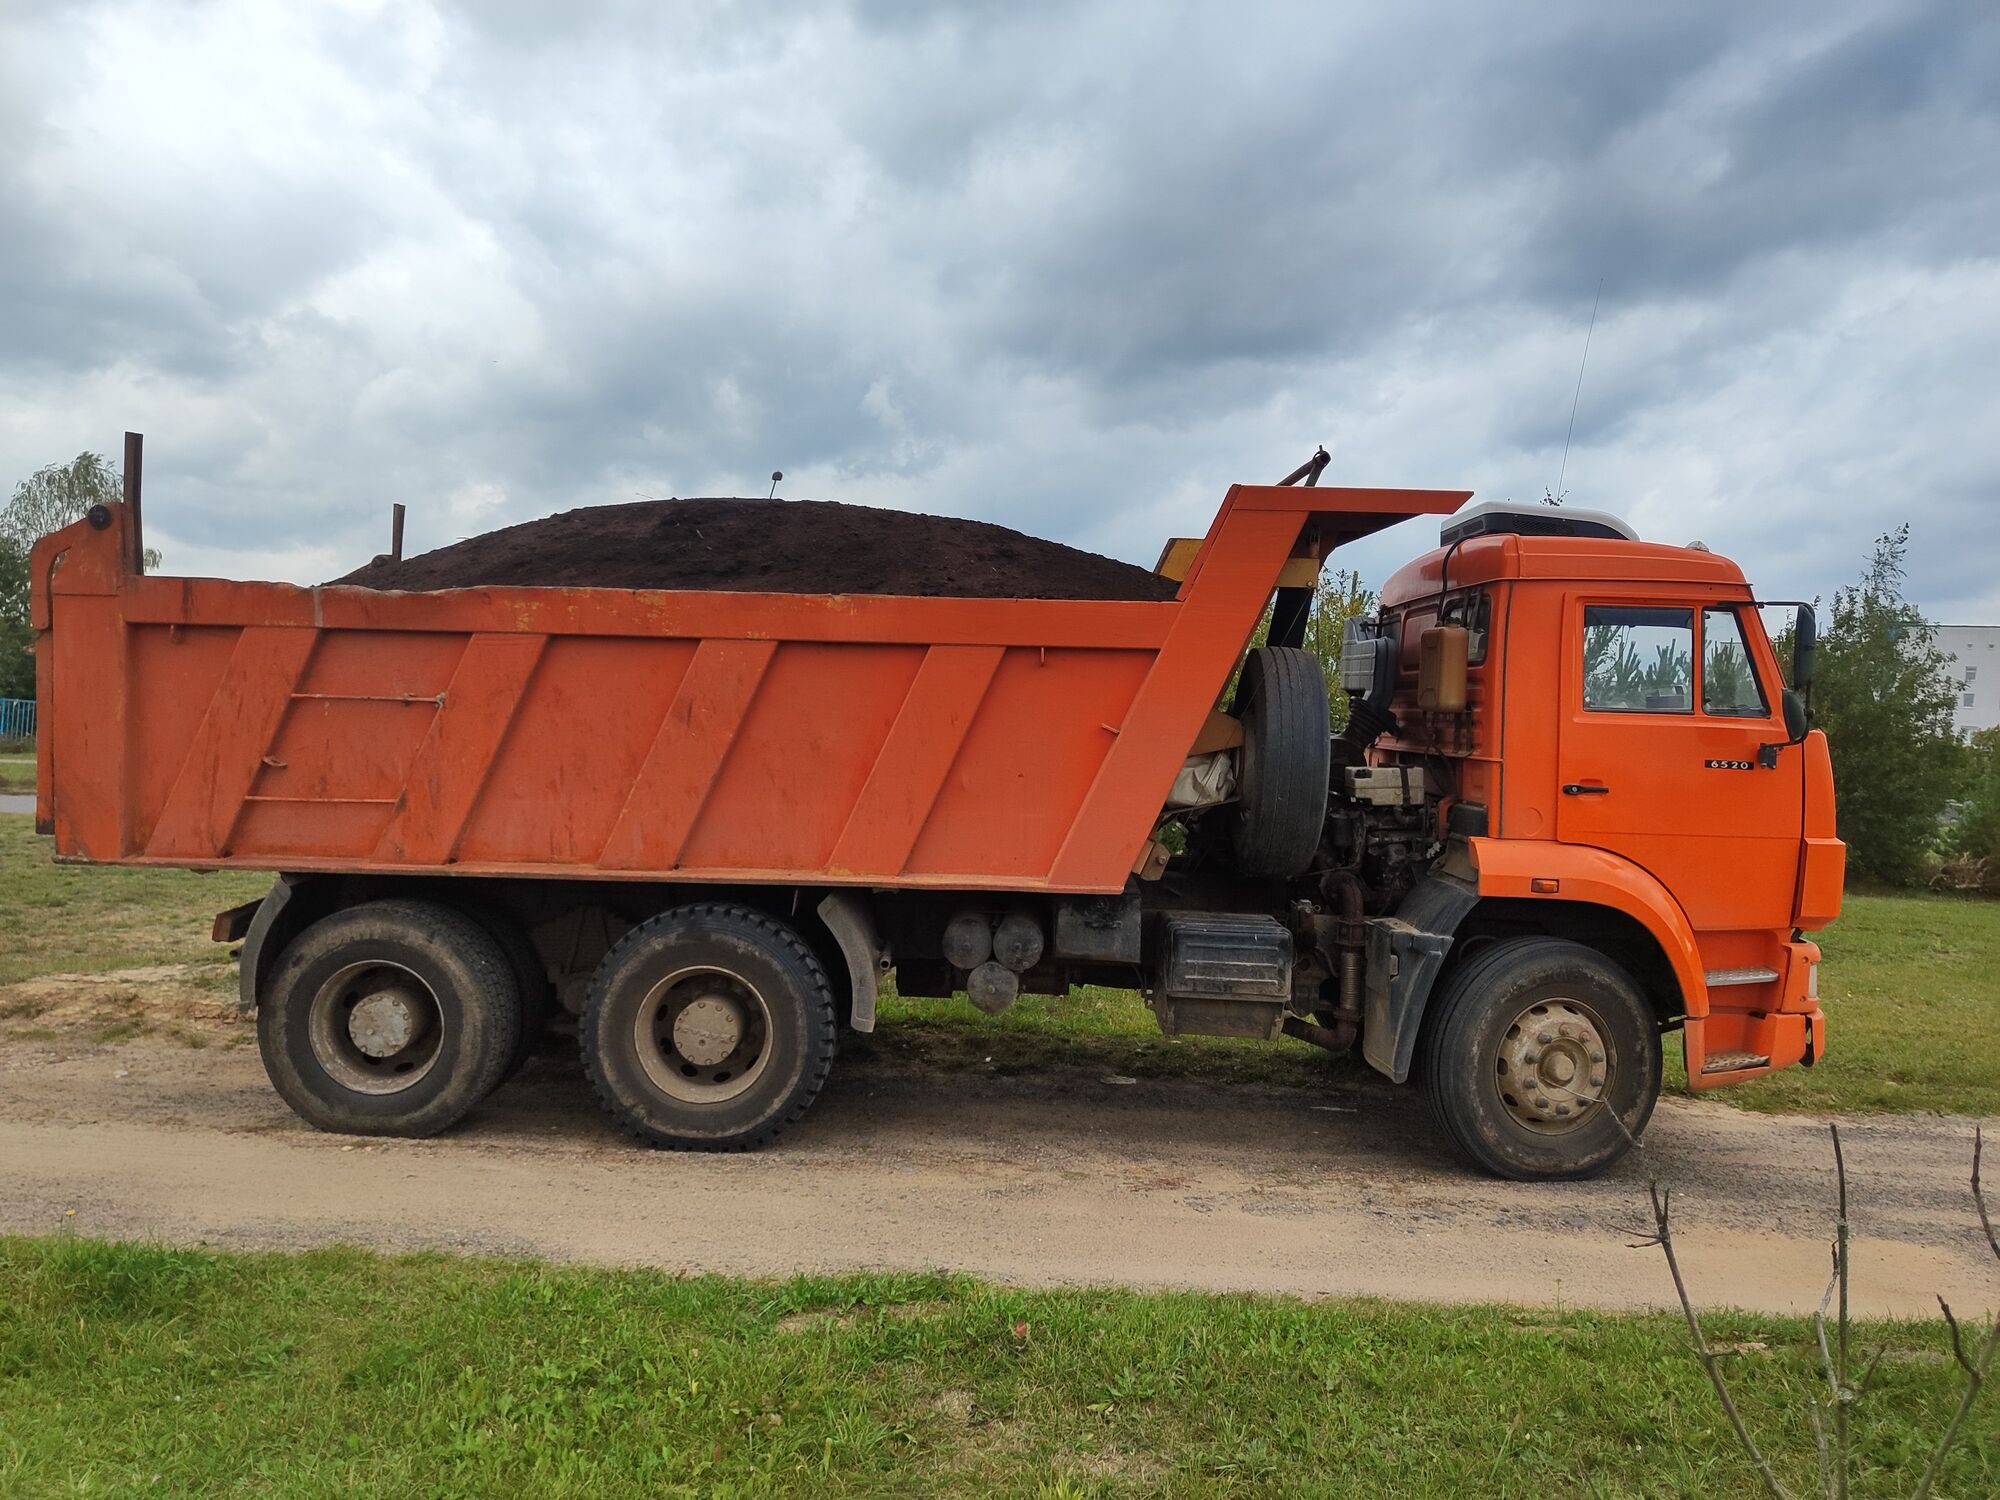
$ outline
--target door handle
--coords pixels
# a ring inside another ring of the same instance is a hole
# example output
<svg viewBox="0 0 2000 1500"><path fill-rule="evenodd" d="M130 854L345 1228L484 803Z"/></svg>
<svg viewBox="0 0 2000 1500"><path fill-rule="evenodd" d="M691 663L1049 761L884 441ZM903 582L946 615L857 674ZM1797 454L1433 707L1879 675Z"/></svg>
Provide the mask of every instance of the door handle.
<svg viewBox="0 0 2000 1500"><path fill-rule="evenodd" d="M1569 796L1584 796L1607 795L1610 789L1608 786L1600 784L1586 784L1572 783L1562 786L1563 794Z"/></svg>

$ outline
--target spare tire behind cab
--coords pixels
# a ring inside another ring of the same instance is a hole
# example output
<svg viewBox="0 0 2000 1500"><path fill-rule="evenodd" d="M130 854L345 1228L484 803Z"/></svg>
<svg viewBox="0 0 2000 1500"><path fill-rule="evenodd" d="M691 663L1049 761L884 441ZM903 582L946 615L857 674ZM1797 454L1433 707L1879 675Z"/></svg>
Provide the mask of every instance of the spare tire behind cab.
<svg viewBox="0 0 2000 1500"><path fill-rule="evenodd" d="M1237 818L1232 831L1235 865L1246 876L1289 878L1309 869L1320 842L1327 809L1331 734L1325 673L1319 660L1305 649L1263 646L1249 652L1236 693L1235 712L1245 728L1240 758Z"/></svg>

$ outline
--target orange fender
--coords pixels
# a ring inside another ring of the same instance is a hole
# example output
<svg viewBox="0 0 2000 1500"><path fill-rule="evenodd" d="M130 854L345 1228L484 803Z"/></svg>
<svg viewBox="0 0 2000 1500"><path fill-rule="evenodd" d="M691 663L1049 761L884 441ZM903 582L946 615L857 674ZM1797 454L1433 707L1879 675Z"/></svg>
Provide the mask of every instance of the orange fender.
<svg viewBox="0 0 2000 1500"><path fill-rule="evenodd" d="M1709 998L1701 957L1685 911L1660 881L1630 860L1599 848L1548 841L1473 837L1469 842L1481 897L1576 902L1606 907L1634 919L1652 935L1665 955L1680 986L1687 1016L1694 1021L1707 1016Z"/></svg>

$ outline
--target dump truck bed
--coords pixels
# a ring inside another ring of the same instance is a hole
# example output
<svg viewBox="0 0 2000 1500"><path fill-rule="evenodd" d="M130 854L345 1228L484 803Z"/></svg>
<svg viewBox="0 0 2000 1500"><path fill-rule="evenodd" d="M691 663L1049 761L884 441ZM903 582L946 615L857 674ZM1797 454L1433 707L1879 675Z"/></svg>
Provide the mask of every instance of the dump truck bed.
<svg viewBox="0 0 2000 1500"><path fill-rule="evenodd" d="M1450 513L1463 492L1234 486L1190 559L1177 596L1162 603L489 587L422 594L139 575L132 514L115 504L37 544L32 563L41 724L36 817L65 860L192 867L1104 892L1121 890L1148 842L1168 792L1276 586L1308 581L1331 548L1412 515Z"/></svg>

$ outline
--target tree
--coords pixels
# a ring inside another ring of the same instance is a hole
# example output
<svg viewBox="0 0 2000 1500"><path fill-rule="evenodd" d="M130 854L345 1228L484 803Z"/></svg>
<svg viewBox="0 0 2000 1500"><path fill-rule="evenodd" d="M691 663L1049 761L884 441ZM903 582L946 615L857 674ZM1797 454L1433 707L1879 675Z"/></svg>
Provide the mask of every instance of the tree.
<svg viewBox="0 0 2000 1500"><path fill-rule="evenodd" d="M29 553L38 539L83 517L92 505L122 499L121 476L102 455L86 452L67 463L46 466L18 485L0 514L0 697L33 697L35 692L33 659L24 650L33 643L29 623ZM145 550L144 567L156 569L161 557L152 549Z"/></svg>
<svg viewBox="0 0 2000 1500"><path fill-rule="evenodd" d="M29 599L27 554L10 538L0 535L0 698L24 698L34 696L33 634L29 626Z"/></svg>
<svg viewBox="0 0 2000 1500"><path fill-rule="evenodd" d="M1358 573L1338 568L1330 573L1323 572L1316 581L1302 645L1322 662L1328 686L1331 728L1337 733L1347 723L1348 699L1340 689L1341 658L1348 620L1371 613L1378 595L1363 586ZM1268 607L1248 642L1252 649L1267 645L1272 613ZM1225 705L1235 697L1235 677L1221 698Z"/></svg>
<svg viewBox="0 0 2000 1500"><path fill-rule="evenodd" d="M2000 727L1974 732L1965 751L1966 773L1962 789L1963 801L1947 841L1952 852L1975 864L1971 868L1944 872L1957 875L1961 882L1987 886L2000 884Z"/></svg>
<svg viewBox="0 0 2000 1500"><path fill-rule="evenodd" d="M1322 574L1316 584L1304 637L1304 647L1320 659L1327 673L1332 726L1336 732L1345 727L1348 709L1347 695L1340 691L1341 658L1348 621L1372 612L1378 596L1363 586L1358 574L1345 568Z"/></svg>
<svg viewBox="0 0 2000 1500"><path fill-rule="evenodd" d="M0 513L0 533L26 553L39 538L81 518L93 504L122 499L121 476L103 456L85 451L67 464L54 464L43 467L17 486L11 499Z"/></svg>
<svg viewBox="0 0 2000 1500"><path fill-rule="evenodd" d="M1878 538L1864 578L1836 594L1819 648L1812 693L1817 719L1828 735L1837 793L1839 835L1846 841L1854 873L1893 883L1910 883L1920 878L1944 809L1959 784L1962 750L1952 728L1957 689L1948 656L1935 647L1932 628L1902 594L1909 529L1907 524Z"/></svg>

